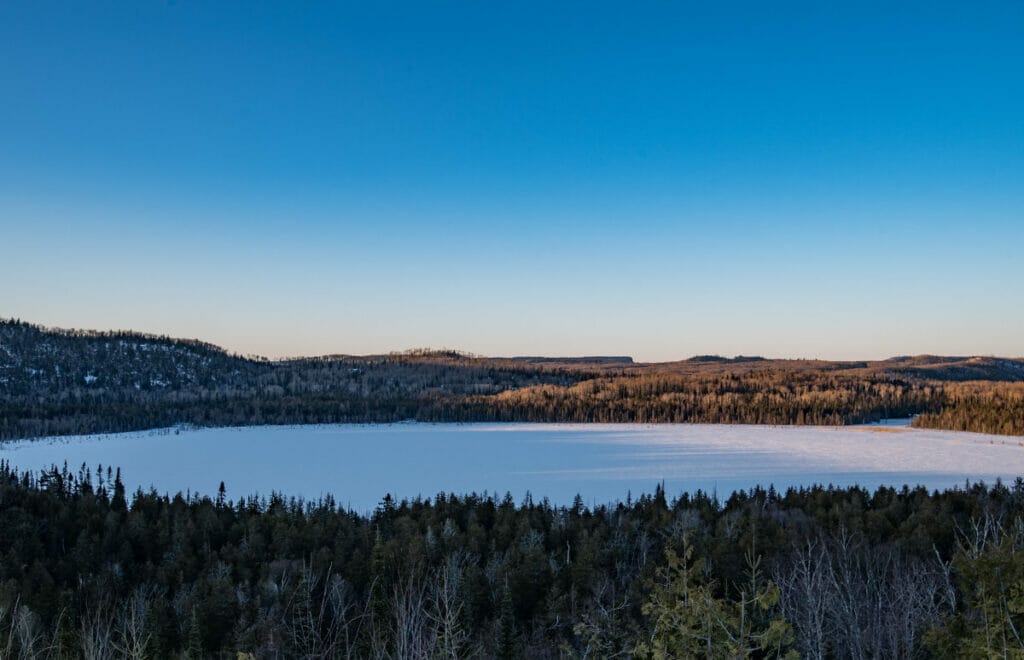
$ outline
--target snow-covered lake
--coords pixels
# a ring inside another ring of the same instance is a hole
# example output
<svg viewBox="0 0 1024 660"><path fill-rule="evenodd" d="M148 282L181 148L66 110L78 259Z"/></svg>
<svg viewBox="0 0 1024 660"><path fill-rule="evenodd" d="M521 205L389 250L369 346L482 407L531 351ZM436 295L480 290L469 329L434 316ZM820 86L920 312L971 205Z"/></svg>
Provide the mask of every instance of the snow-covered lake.
<svg viewBox="0 0 1024 660"><path fill-rule="evenodd" d="M387 492L398 497L433 496L439 492L511 492L518 502L529 490L536 500L546 496L556 503L570 503L577 492L588 504L624 500L628 493L650 492L663 480L669 494L700 489L726 496L735 489L774 484L776 488L817 483L865 486L919 484L936 489L963 484L965 480L1011 481L1024 473L1024 438L914 429L892 424L864 427L779 427L732 425L626 425L404 424L224 428L83 436L0 443L0 458L22 469L39 469L52 464L120 466L128 489L155 487L159 492L187 491L214 494L223 479L230 497L274 491L311 498L332 492L337 500L362 512L373 508Z"/></svg>

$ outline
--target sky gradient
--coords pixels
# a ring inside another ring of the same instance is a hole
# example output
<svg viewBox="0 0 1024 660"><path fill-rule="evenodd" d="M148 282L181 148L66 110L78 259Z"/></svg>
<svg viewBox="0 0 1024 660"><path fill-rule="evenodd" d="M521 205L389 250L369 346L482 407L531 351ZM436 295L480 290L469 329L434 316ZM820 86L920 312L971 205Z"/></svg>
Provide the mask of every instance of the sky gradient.
<svg viewBox="0 0 1024 660"><path fill-rule="evenodd" d="M351 3L45 2L0 2L0 315L61 327L122 328L205 339L237 351L273 356L383 352L423 346L456 348L491 355L631 355L642 360L670 360L705 353L846 359L925 353L1024 356L1024 3L708 3L663 2Z"/></svg>

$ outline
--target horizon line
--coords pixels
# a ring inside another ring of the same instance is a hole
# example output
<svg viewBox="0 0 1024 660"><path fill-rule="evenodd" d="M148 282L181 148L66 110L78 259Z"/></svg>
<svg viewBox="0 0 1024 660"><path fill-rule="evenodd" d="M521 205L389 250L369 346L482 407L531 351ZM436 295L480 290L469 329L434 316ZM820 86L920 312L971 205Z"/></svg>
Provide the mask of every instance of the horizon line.
<svg viewBox="0 0 1024 660"><path fill-rule="evenodd" d="M226 346L196 337L175 336L168 334L120 328L101 329L52 326L25 320L19 317L0 317L0 324L21 324L49 334L112 335L128 335L143 338L196 344L215 348L231 356L266 362L285 362L316 359L341 358L365 358L399 356L420 357L449 353L465 359L520 361L572 361L581 363L603 361L610 363L620 362L624 364L639 365L670 364L680 362L720 361L727 362L785 362L876 363L919 358L936 358L965 360L983 358L1022 361L1024 356L988 354L947 354L925 353L893 355L882 358L864 358L842 359L819 357L786 357L740 354L729 356L718 353L695 353L686 357L664 360L636 360L633 356L618 354L556 355L534 354L508 355L489 355L451 347L433 347L425 346L370 353L357 353L335 352L270 356L258 353L237 351Z"/></svg>

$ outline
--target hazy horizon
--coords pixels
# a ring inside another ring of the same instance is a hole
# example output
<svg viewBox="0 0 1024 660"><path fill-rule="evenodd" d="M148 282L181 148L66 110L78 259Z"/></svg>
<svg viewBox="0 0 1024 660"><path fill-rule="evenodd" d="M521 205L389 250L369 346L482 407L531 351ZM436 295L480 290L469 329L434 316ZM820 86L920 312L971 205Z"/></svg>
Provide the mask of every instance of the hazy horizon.
<svg viewBox="0 0 1024 660"><path fill-rule="evenodd" d="M138 331L202 339L236 352L275 357L450 347L484 355L628 355L639 361L668 361L701 354L864 360L905 354L1024 356L1024 85L1024 5L939 3L823 5L742 3L724 8L645 2L636 5L523 3L503 7L452 3L367 5L217 4L67 5L42 1L0 5L0 314L50 326Z"/></svg>
<svg viewBox="0 0 1024 660"><path fill-rule="evenodd" d="M841 358L810 355L767 355L751 352L728 354L703 351L664 359L644 360L631 353L600 352L596 353L573 353L551 354L535 352L527 352L512 354L485 354L455 346L408 346L372 352L360 353L343 350L331 350L313 353L271 355L237 349L228 344L219 343L200 336L173 335L165 332L144 330L136 328L91 328L72 326L50 325L15 316L7 317L0 314L0 320L18 321L32 324L51 331L129 332L189 341L195 340L214 345L232 354L278 360L339 356L366 357L422 351L453 351L474 357L504 359L519 359L536 358L540 359L629 358L635 363L651 363L683 361L694 358L713 357L729 359L752 358L769 360L848 361L883 361L894 358L931 356L936 357L958 357L962 358L983 357L1009 359L1024 359L1024 356L988 353L972 353L966 354L910 353L881 356L865 356Z"/></svg>

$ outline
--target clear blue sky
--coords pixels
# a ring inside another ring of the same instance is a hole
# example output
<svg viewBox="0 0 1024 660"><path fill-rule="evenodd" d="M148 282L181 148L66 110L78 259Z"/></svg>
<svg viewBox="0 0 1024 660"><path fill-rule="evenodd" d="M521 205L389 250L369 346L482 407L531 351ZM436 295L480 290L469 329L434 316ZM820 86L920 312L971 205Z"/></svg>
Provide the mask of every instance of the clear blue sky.
<svg viewBox="0 0 1024 660"><path fill-rule="evenodd" d="M830 358L876 357L912 353L1024 355L1024 3L550 2L59 2L11 0L0 4L0 314L62 327L125 328L207 339L235 350L274 356L333 352L366 353L421 346L452 347L488 354L628 354L651 361L707 353Z"/></svg>

